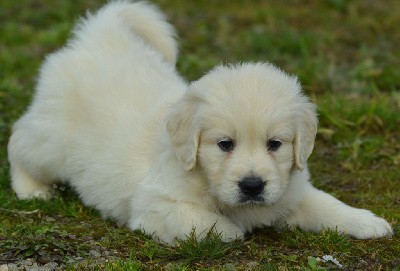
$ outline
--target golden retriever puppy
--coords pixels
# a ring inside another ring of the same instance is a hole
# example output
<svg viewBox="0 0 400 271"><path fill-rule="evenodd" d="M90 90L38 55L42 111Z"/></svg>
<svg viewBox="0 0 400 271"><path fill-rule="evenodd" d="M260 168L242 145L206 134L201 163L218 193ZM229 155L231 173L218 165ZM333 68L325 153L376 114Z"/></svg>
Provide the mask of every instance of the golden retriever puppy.
<svg viewBox="0 0 400 271"><path fill-rule="evenodd" d="M8 146L13 188L19 198L50 197L52 184L59 181L67 182L76 190L84 203L99 210L104 218L110 218L135 230L140 229L162 242L173 244L176 239L185 239L193 230L200 239L211 229L219 233L224 241L235 240L255 228L270 225L298 226L304 230L319 231L325 228L331 228L358 238L375 238L391 235L393 231L389 224L369 211L350 207L311 185L306 161L312 151L317 128L315 106L303 95L297 79L266 63L251 63L217 67L199 80L189 85L181 79L174 68L177 54L173 28L166 22L164 16L152 5L142 2L133 3L120 1L110 3L78 24L68 45L47 58L41 70L34 100L26 113L15 125Z"/></svg>

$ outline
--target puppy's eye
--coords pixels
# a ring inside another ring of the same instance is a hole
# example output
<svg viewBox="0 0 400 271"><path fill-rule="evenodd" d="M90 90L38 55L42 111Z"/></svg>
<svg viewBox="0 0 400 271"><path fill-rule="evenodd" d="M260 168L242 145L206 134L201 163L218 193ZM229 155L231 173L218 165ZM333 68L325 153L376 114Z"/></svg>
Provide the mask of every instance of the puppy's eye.
<svg viewBox="0 0 400 271"><path fill-rule="evenodd" d="M223 151L226 152L230 152L234 149L235 145L234 141L231 139L224 139L222 140L221 140L217 143L219 148Z"/></svg>
<svg viewBox="0 0 400 271"><path fill-rule="evenodd" d="M280 140L276 139L272 139L267 142L267 147L269 151L275 151L279 149L279 148L282 144L282 142Z"/></svg>

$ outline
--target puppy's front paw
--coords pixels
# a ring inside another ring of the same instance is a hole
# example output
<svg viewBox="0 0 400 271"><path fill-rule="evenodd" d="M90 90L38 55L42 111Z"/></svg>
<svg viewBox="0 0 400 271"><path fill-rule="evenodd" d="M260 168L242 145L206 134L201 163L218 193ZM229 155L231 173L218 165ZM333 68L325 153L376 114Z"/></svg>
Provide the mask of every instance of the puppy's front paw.
<svg viewBox="0 0 400 271"><path fill-rule="evenodd" d="M200 223L193 225L187 225L187 227L182 229L182 234L178 234L176 239L185 240L192 234L194 233L198 242L206 238L210 232L217 234L221 239L222 242L229 242L240 239L244 238L244 233L242 229L237 226L224 218L219 220L209 221L204 220Z"/></svg>
<svg viewBox="0 0 400 271"><path fill-rule="evenodd" d="M231 223L221 223L217 222L214 227L213 230L218 234L220 234L222 242L228 242L240 239L243 239L244 235L244 233L242 229Z"/></svg>
<svg viewBox="0 0 400 271"><path fill-rule="evenodd" d="M168 213L162 212L141 212L141 215L137 215L133 214L128 224L131 229L135 230L139 229L152 236L155 240L172 245L175 245L177 240L187 240L193 233L198 241L202 240L207 237L210 232L211 231L219 235L223 242L229 242L234 240L243 238L244 232L241 228L232 223L228 218L223 216L195 206L186 204L174 204L167 209Z"/></svg>
<svg viewBox="0 0 400 271"><path fill-rule="evenodd" d="M350 217L348 221L342 224L338 229L343 232L352 236L358 239L369 239L380 238L385 236L389 236L393 235L393 230L391 226L387 221L382 218L375 216L371 211L361 209L357 209Z"/></svg>

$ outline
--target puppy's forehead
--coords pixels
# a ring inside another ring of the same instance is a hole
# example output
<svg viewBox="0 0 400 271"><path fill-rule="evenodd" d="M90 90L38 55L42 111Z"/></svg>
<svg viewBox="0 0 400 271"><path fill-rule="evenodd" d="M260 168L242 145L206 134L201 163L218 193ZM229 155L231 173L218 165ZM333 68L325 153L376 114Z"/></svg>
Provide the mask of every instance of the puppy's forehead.
<svg viewBox="0 0 400 271"><path fill-rule="evenodd" d="M260 105L265 107L272 104L281 103L285 104L291 101L296 96L300 94L300 86L296 78L288 75L279 69L272 65L267 63L249 63L233 66L219 66L192 84L192 89L202 96L203 99L209 103L217 103L221 105L231 103L249 103L254 106Z"/></svg>
<svg viewBox="0 0 400 271"><path fill-rule="evenodd" d="M219 123L225 122L227 126L231 123L263 128L266 126L276 126L282 122L286 122L292 118L296 113L298 105L300 99L295 99L302 95L299 83L295 77L292 77L270 64L262 63L257 63L253 64L244 64L226 67L222 66L218 67L202 78L198 81L192 84L192 91L199 95L204 102L204 109L209 118L220 119Z"/></svg>

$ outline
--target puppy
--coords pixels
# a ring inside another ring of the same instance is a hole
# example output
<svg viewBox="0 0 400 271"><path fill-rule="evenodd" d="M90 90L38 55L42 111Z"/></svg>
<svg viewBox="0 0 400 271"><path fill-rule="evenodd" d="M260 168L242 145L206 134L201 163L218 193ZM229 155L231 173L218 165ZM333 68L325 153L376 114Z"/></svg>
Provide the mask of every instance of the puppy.
<svg viewBox="0 0 400 271"><path fill-rule="evenodd" d="M238 239L255 228L269 225L298 227L308 231L320 231L328 227L361 239L388 236L393 233L391 226L383 219L377 217L369 211L350 207L311 185L306 161L312 151L317 128L315 106L303 95L297 79L266 63L251 63L217 67L199 80L189 85L178 75L174 67L177 55L174 31L156 7L143 2L132 3L120 1L110 3L96 13L81 21L75 29L73 37L65 47L47 58L40 72L36 93L29 109L14 126L8 147L13 189L21 200L35 197L50 198L52 183L67 182L76 190L84 203L99 210L104 218L110 218L135 230L140 229L162 242L173 244L178 239L185 239L193 230L199 238L203 238L211 228L220 234L223 241Z"/></svg>

